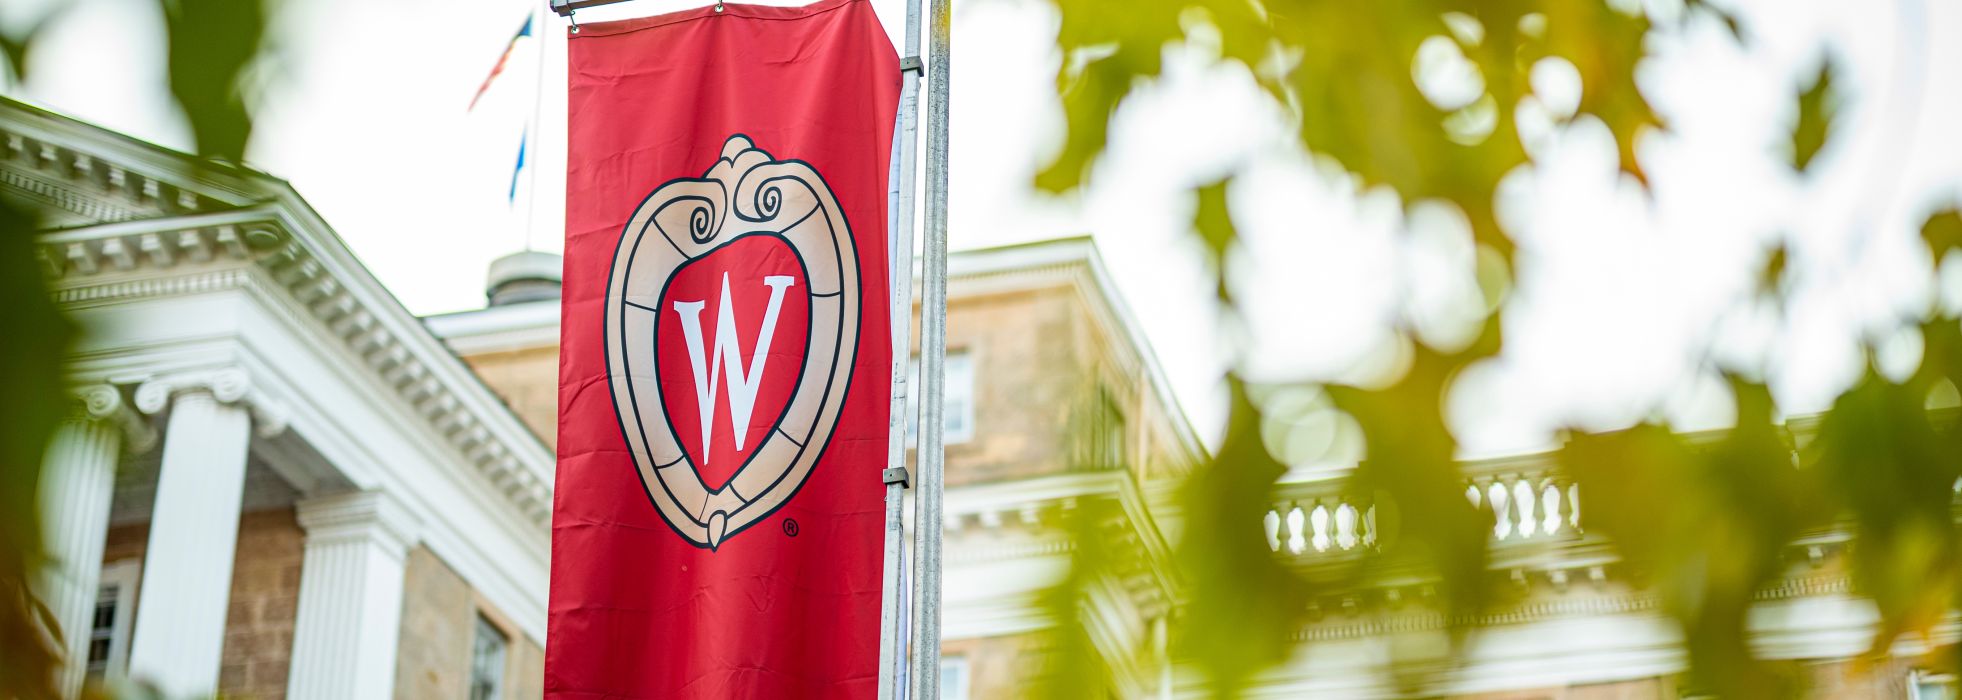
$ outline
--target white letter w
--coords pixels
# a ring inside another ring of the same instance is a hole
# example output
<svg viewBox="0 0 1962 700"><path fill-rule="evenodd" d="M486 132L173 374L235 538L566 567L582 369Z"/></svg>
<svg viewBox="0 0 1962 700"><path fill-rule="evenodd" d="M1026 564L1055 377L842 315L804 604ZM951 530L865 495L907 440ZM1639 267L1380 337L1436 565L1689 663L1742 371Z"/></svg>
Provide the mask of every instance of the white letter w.
<svg viewBox="0 0 1962 700"><path fill-rule="evenodd" d="M736 450L744 449L750 417L770 349L784 292L795 280L789 276L766 276L762 282L772 291L749 367L743 367L727 272L722 279L712 363L706 362L699 317L706 301L674 301L673 308L680 316L695 381L702 437L702 457L705 463L709 458L715 401L717 396L716 380L722 379L726 367L730 410Z"/></svg>

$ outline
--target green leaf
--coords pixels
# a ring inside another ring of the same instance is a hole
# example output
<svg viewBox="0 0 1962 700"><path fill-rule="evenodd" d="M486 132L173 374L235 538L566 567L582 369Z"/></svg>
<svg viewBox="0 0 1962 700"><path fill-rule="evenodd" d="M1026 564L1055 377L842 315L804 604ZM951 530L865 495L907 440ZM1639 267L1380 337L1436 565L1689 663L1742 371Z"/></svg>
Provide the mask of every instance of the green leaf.
<svg viewBox="0 0 1962 700"><path fill-rule="evenodd" d="M1601 119L1617 139L1621 171L1646 184L1646 175L1635 155L1638 138L1643 131L1663 126L1639 90L1635 78L1635 68L1645 56L1645 39L1650 26L1646 17L1626 15L1610 8L1607 3L1585 0L1542 3L1548 26L1544 47L1545 54L1570 60L1582 77L1582 92L1579 111Z"/></svg>
<svg viewBox="0 0 1962 700"><path fill-rule="evenodd" d="M1875 601L1883 619L1872 645L1875 653L1884 652L1902 632L1925 632L1942 619L1957 583L1956 533L1951 508L1955 495L1954 486L1962 468L1951 442L1944 441L1934 429L1924 408L1925 392L1911 385L1897 384L1870 370L1858 385L1838 399L1822 421L1811 451L1815 467L1832 485L1831 491L1852 516L1857 542L1850 554L1854 587Z"/></svg>
<svg viewBox="0 0 1962 700"><path fill-rule="evenodd" d="M1072 543L1070 568L1063 579L1040 594L1040 603L1056 622L1045 634L1047 653L1043 654L1044 667L1031 682L1028 694L1033 697L1063 700L1102 696L1112 687L1111 663L1099 651L1087 633L1085 608L1098 584L1121 577L1123 571L1135 567L1105 533L1108 526L1122 517L1121 505L1108 496L1094 496L1081 500L1074 511L1067 513L1065 525Z"/></svg>
<svg viewBox="0 0 1962 700"><path fill-rule="evenodd" d="M1164 44L1183 36L1178 21L1180 6L1168 2L1153 8L1091 0L1056 0L1061 20L1057 41L1064 58L1056 79L1066 118L1066 138L1060 153L1036 176L1035 185L1043 191L1061 194L1081 186L1094 159L1106 148L1108 122L1123 98L1141 81L1160 74Z"/></svg>
<svg viewBox="0 0 1962 700"><path fill-rule="evenodd" d="M1413 361L1403 377L1381 390L1344 386L1325 387L1335 406L1353 417L1363 428L1366 455L1351 481L1352 492L1378 494L1378 526L1385 532L1400 532L1402 536L1381 538L1383 565L1415 565L1442 578L1441 590L1454 631L1467 619L1482 611L1489 601L1487 569L1489 541L1494 523L1492 513L1473 507L1464 496L1464 476L1456 457L1457 442L1445 424L1441 403L1451 380L1465 364L1496 350L1497 322L1490 322L1483 337L1464 352L1446 355L1414 342Z"/></svg>
<svg viewBox="0 0 1962 700"><path fill-rule="evenodd" d="M1925 222L1921 230L1921 235L1929 250L1932 262L1938 267L1948 252L1952 250L1962 250L1962 212L1954 208L1950 208L1931 215Z"/></svg>
<svg viewBox="0 0 1962 700"><path fill-rule="evenodd" d="M1783 551L1800 534L1827 521L1815 477L1795 467L1781 428L1773 422L1774 405L1767 388L1732 377L1730 384L1738 406L1737 425L1712 444L1694 444L1662 424L1645 424L1621 432L1574 435L1559 457L1562 467L1576 478L1583 494L1605 494L1587 500L1586 527L1609 537L1627 565L1652 582L1664 609L1683 631L1695 682L1723 697L1792 697L1800 680L1752 657L1746 619L1758 591L1782 573Z"/></svg>
<svg viewBox="0 0 1962 700"><path fill-rule="evenodd" d="M1791 135L1793 162L1793 167L1802 172L1807 170L1816 156L1826 144L1837 109L1839 99L1832 86L1836 68L1831 60L1823 61L1809 87L1799 94L1797 101L1798 111Z"/></svg>
<svg viewBox="0 0 1962 700"><path fill-rule="evenodd" d="M1686 0L1684 4L1685 9L1689 11L1683 13L1683 18L1687 20L1700 12L1714 17L1724 25L1734 40L1740 43L1746 42L1746 34L1742 23L1736 14L1719 7L1706 0Z"/></svg>
<svg viewBox="0 0 1962 700"><path fill-rule="evenodd" d="M1262 518L1275 502L1274 487L1285 468L1267 453L1260 436L1260 416L1239 379L1229 379L1231 402L1226 436L1213 460L1190 476L1182 494L1187 525L1174 555L1190 595L1183 613L1177 619L1176 638L1184 655L1190 657L1206 676L1213 697L1235 698L1257 671L1283 661L1305 618L1310 587L1267 548Z"/></svg>
<svg viewBox="0 0 1962 700"><path fill-rule="evenodd" d="M1199 188L1195 213L1194 229L1198 234L1209 255L1218 298L1222 301L1231 301L1231 294L1226 282L1227 276L1225 270L1227 252L1236 236L1228 206L1228 191L1230 178Z"/></svg>
<svg viewBox="0 0 1962 700"><path fill-rule="evenodd" d="M264 0L159 0L165 19L168 50L170 88L190 124L200 154L232 162L242 162L252 123L242 90L243 75L260 52L269 15Z"/></svg>
<svg viewBox="0 0 1962 700"><path fill-rule="evenodd" d="M51 646L45 610L28 586L43 562L38 496L42 460L48 439L70 407L63 368L73 330L47 288L37 250L41 224L37 217L0 199L0 315L8 329L9 339L0 345L0 387L6 388L0 403L0 651L0 697L55 698L52 671L61 653Z"/></svg>
<svg viewBox="0 0 1962 700"><path fill-rule="evenodd" d="M1761 296L1774 299L1781 298L1787 284L1788 247L1782 243L1772 250L1758 276L1757 291Z"/></svg>
<svg viewBox="0 0 1962 700"><path fill-rule="evenodd" d="M24 30L14 33L0 32L0 55L4 55L10 72L7 82L14 85L19 85L28 72L28 57L36 39L41 35L44 28L68 8L68 4L56 3L44 11L39 17L26 24Z"/></svg>

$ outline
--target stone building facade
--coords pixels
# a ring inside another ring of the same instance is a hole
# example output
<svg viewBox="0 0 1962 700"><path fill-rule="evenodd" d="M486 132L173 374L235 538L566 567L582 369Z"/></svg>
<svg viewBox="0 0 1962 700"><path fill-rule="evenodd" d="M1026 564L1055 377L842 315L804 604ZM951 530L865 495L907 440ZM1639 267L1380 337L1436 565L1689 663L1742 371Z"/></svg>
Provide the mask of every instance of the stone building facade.
<svg viewBox="0 0 1962 700"><path fill-rule="evenodd" d="M0 196L43 213L40 253L58 301L85 332L70 361L75 409L50 447L42 496L55 566L40 589L82 662L64 673L63 689L143 681L172 694L260 698L529 698L541 696L558 345L558 303L535 298L418 320L403 310L288 185L250 169L211 165L11 101L0 100ZM955 253L949 266L943 698L1024 698L1050 675L1065 639L1081 639L1108 675L1102 695L1121 698L1204 697L1203 679L1171 656L1167 629L1180 610L1181 586L1168 561L1183 524L1176 493L1182 477L1207 458L1088 238ZM1330 589L1315 598L1291 659L1257 677L1249 697L1391 697L1406 693L1484 700L1668 700L1701 696L1683 681L1681 639L1603 541L1585 530L1583 495L1540 454L1467 464L1467 499L1493 516L1493 572L1511 586L1455 663L1439 663L1397 683L1389 661L1436 646L1445 626L1427 581L1359 590ZM1916 665L1925 646L1955 642L1954 624L1929 641L1904 641L1887 661L1860 661L1877 617L1850 589L1840 564L1845 538L1825 533L1795 549L1787 577L1763 593L1750 623L1762 654L1804 671L1818 697L1900 700L1955 698L1953 677ZM1373 505L1340 489L1341 468L1290 471L1262 520L1272 554L1310 575L1365 555L1377 536ZM1053 601L1088 541L1114 565L1079 581L1067 607Z"/></svg>
<svg viewBox="0 0 1962 700"><path fill-rule="evenodd" d="M1041 599L1067 567L1071 545L1063 527L1078 503L1106 498L1128 504L1128 513L1112 524L1142 558L1163 557L1164 540L1145 511L1147 488L1162 490L1199 459L1203 451L1171 395L1129 312L1114 295L1091 240L1079 238L953 254L949 263L946 501L944 675L949 698L1019 698L1045 671L1052 646L1053 615ZM549 440L554 421L559 311L555 301L535 301L425 318L428 328L447 343L513 410ZM1113 654L1160 634L1171 586L1163 576L1145 575L1098 594L1112 617L1099 626L1097 640ZM1134 668L1112 691L1135 698L1158 686L1158 672Z"/></svg>
<svg viewBox="0 0 1962 700"><path fill-rule="evenodd" d="M521 698L541 695L552 459L545 443L374 279L311 208L284 182L246 168L205 162L16 102L0 99L0 196L41 220L38 252L56 301L80 332L67 363L75 401L48 449L40 499L53 562L35 588L64 632L69 663L58 680L65 695L91 685L150 687L167 697L310 698Z"/></svg>

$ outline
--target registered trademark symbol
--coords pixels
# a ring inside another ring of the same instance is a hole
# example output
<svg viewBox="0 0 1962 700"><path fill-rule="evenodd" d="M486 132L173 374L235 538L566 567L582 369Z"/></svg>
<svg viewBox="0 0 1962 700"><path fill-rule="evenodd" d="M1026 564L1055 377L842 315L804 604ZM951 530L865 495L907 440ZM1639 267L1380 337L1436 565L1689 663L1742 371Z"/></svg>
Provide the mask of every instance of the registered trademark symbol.
<svg viewBox="0 0 1962 700"><path fill-rule="evenodd" d="M799 524L793 519L786 518L782 524L783 533L790 537L796 537L799 533Z"/></svg>

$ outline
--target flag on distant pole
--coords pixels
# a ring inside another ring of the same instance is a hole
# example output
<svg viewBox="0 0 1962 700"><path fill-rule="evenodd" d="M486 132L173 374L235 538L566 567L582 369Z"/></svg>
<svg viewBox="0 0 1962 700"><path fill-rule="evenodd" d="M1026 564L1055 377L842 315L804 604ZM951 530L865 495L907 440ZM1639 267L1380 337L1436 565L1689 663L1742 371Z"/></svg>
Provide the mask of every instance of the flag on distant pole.
<svg viewBox="0 0 1962 700"><path fill-rule="evenodd" d="M892 377L887 188L901 75L896 54L869 0L822 0L805 8L721 4L656 17L582 25L569 39L569 117L558 435L545 693L552 698L874 698L878 680L884 483Z"/></svg>
<svg viewBox="0 0 1962 700"><path fill-rule="evenodd" d="M487 91L493 82L503 71L519 40L532 35L533 15L528 13L525 21L521 27L511 38L493 66L490 72L474 95L466 111L473 110L478 101Z"/></svg>
<svg viewBox="0 0 1962 700"><path fill-rule="evenodd" d="M514 169L511 180L509 192L507 199L509 203L515 204L515 198L520 176L526 165L526 150L528 139L528 130L521 132L521 140Z"/></svg>

